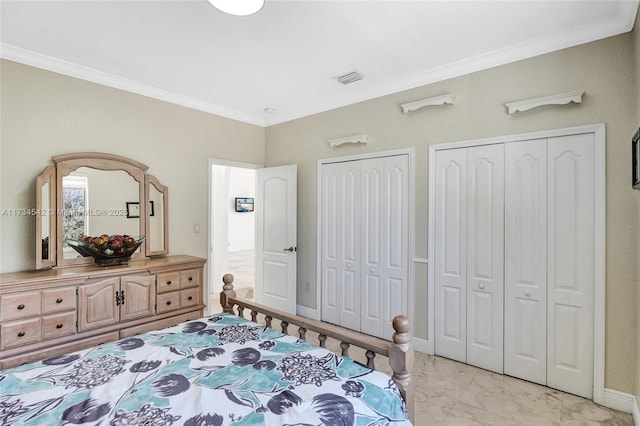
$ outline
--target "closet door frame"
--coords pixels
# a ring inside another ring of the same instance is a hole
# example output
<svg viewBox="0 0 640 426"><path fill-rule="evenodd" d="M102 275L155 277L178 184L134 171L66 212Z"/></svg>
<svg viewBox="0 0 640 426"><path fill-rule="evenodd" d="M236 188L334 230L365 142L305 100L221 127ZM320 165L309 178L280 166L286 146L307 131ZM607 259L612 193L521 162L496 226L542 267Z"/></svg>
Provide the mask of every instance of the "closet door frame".
<svg viewBox="0 0 640 426"><path fill-rule="evenodd" d="M407 276L408 287L407 291L408 303L408 315L411 329L414 330L415 291L414 272L415 266L419 259L415 259L415 239L414 235L415 223L414 201L415 197L415 148L374 152L320 159L317 163L317 209L316 228L317 232L316 239L317 244L316 275L316 320L321 321L322 281L322 219L321 215L322 201L322 165L340 162L353 161L400 155L408 155L408 224L407 247L408 251Z"/></svg>
<svg viewBox="0 0 640 426"><path fill-rule="evenodd" d="M605 363L605 262L606 239L605 168L606 156L605 145L605 123L548 130L464 141L429 145L429 176L428 186L429 190L428 237L428 321L427 328L428 332L426 348L429 354L434 354L435 348L435 270L433 261L435 248L435 189L435 153L440 150L478 146L501 143L519 142L532 139L539 139L590 133L594 135L595 143L595 166L594 170L595 182L594 186L595 194L595 255L594 274L595 278L594 307L594 331L593 401L605 405L605 390L604 385Z"/></svg>

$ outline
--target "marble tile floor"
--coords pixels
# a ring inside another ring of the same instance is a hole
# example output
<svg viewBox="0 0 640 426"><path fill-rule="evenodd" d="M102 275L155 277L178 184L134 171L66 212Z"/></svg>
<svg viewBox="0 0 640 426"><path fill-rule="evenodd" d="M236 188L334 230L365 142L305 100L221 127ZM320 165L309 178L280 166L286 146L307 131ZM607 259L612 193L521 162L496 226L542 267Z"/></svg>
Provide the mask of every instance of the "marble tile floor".
<svg viewBox="0 0 640 426"><path fill-rule="evenodd" d="M511 377L495 373L448 359L416 352L413 373L415 389L415 426L500 425L510 426L523 425L535 426L558 425L585 426L606 425L619 426L634 425L632 415L607 408L586 399L543 386ZM365 351L352 346L348 355L353 359L362 363L366 363ZM375 360L376 368L391 376L387 358L378 356ZM341 354L338 340L328 339L327 348L336 353ZM317 333L307 332L306 339L309 343L318 344ZM289 326L289 335L297 335L297 327ZM275 319L272 324L274 329L280 330L280 325Z"/></svg>
<svg viewBox="0 0 640 426"><path fill-rule="evenodd" d="M633 416L598 405L589 400L543 386L488 371L444 358L416 352L413 372L415 387L415 426L442 425L529 425L533 426L560 425L594 425L634 425ZM239 297L253 299L253 250L229 252L229 272L233 274L236 291ZM391 374L387 358L376 357L376 367L387 374ZM358 362L366 363L363 349L352 348L349 355ZM326 344L334 353L340 353L339 341L329 339ZM307 332L307 341L317 344L317 333ZM295 335L297 328L290 325L289 334ZM273 327L279 330L281 326L274 320Z"/></svg>

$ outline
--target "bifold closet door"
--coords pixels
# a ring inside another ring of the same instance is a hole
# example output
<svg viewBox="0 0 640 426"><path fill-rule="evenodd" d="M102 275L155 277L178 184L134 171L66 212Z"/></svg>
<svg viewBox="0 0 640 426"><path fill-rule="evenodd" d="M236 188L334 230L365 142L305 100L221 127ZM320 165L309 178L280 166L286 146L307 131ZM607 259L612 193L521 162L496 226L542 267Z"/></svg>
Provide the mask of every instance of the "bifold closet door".
<svg viewBox="0 0 640 426"><path fill-rule="evenodd" d="M391 323L393 316L408 313L408 285L409 159L407 154L343 162L322 165L321 176L321 250L322 320L381 338L391 339L393 332Z"/></svg>
<svg viewBox="0 0 640 426"><path fill-rule="evenodd" d="M595 244L595 135L590 133L548 139L548 255L548 314L547 385L588 398L593 397L594 299L595 273L594 268Z"/></svg>
<svg viewBox="0 0 640 426"><path fill-rule="evenodd" d="M546 384L547 288L547 139L505 143L505 313L504 336L504 373L510 375L541 384Z"/></svg>
<svg viewBox="0 0 640 426"><path fill-rule="evenodd" d="M408 237L408 155L403 155L391 156L361 160L361 181L360 214L362 243L361 272L361 316L361 332L386 339L391 339L394 331L391 326L393 317L408 312Z"/></svg>
<svg viewBox="0 0 640 426"><path fill-rule="evenodd" d="M468 148L467 235L467 362L472 365L501 373L503 372L504 275L504 144L495 144Z"/></svg>
<svg viewBox="0 0 640 426"><path fill-rule="evenodd" d="M503 314L504 182L504 148L502 144L438 151L436 155L435 278L435 353L440 355L498 372L503 372Z"/></svg>
<svg viewBox="0 0 640 426"><path fill-rule="evenodd" d="M350 161L323 165L321 174L322 208L321 236L322 240L322 320L360 331L361 299L360 269L361 247L360 225L361 215L359 206L360 188L360 161Z"/></svg>
<svg viewBox="0 0 640 426"><path fill-rule="evenodd" d="M435 167L435 260L435 354L463 362L467 362L466 349L466 328L467 242L467 148L436 151Z"/></svg>

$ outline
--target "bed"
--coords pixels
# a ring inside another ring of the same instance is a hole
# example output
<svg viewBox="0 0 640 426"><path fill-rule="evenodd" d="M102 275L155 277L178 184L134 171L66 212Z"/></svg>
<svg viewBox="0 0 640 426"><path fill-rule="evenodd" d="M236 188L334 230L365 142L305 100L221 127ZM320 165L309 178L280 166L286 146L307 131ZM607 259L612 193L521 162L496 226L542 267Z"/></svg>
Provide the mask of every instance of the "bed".
<svg viewBox="0 0 640 426"><path fill-rule="evenodd" d="M325 324L276 312L269 308L235 298L231 275L225 275L225 288L221 295L222 313L79 351L0 371L0 424L56 425L61 424L115 425L321 425L410 425L411 381L408 372L412 359L406 317L393 320L397 331L392 343L369 338L359 341L355 333L347 333ZM338 332L344 355L352 343L366 349L367 366L333 353L324 348L327 337L336 337ZM372 368L375 352L389 357L394 374L390 377ZM272 318L279 318L285 333L291 324L298 325L298 336L291 336L271 328ZM303 338L308 330L318 332L321 348L306 342ZM256 321L259 313L265 314L264 325ZM251 320L244 318L245 308L251 311Z"/></svg>

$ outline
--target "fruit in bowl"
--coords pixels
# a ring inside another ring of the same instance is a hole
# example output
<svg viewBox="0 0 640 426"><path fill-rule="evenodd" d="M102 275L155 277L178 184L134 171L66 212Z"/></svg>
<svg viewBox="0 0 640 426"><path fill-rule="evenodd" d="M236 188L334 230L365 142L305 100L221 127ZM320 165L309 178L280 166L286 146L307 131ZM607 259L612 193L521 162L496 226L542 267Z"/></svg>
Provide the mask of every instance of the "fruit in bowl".
<svg viewBox="0 0 640 426"><path fill-rule="evenodd" d="M92 256L98 265L106 265L127 264L131 256L138 248L144 240L145 236L135 237L125 235L115 234L111 236L104 234L96 237L84 236L77 240L66 240L70 246L84 257Z"/></svg>

